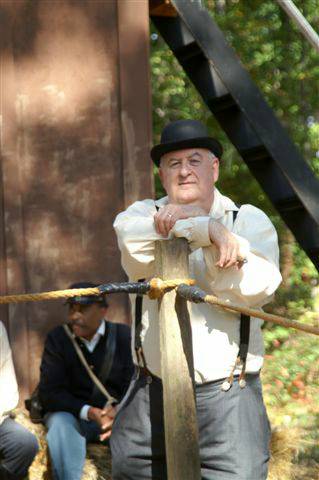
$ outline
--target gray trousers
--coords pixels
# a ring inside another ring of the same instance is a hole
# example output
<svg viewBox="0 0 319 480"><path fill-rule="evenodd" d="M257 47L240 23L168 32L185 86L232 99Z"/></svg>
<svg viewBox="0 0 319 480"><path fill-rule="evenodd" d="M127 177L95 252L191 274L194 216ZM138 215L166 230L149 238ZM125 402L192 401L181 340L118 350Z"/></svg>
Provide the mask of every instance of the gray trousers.
<svg viewBox="0 0 319 480"><path fill-rule="evenodd" d="M247 375L247 384L244 390L240 388L236 378L231 389L225 392L220 389L222 381L212 382L196 386L196 398L202 480L266 480L268 470L270 430L269 423L263 400L259 375ZM133 381L115 419L110 440L112 455L112 480L167 480L165 458L165 446L163 416L162 389L161 381L153 377L150 384L146 376L141 376Z"/></svg>

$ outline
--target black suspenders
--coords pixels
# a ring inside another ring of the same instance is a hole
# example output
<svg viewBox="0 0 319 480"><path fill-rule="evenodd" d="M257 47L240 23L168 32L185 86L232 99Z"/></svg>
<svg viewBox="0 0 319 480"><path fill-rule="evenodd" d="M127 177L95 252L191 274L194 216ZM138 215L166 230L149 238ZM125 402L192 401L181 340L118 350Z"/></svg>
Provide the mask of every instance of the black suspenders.
<svg viewBox="0 0 319 480"><path fill-rule="evenodd" d="M135 345L134 343L135 350L138 366L143 368L147 371L147 367L143 351L142 344L141 336L142 326L142 316L143 294L136 294L135 303L135 334L134 339ZM142 282L146 279L139 279L138 282Z"/></svg>
<svg viewBox="0 0 319 480"><path fill-rule="evenodd" d="M242 369L239 379L239 383L242 388L246 385L244 380L250 333L250 317L241 313L240 322L240 331L239 350L236 362L233 370L234 371L237 365L241 363ZM143 295L136 294L135 303L135 349L138 365L147 371L148 371L142 347L141 335L142 325L142 315ZM233 371L229 377L222 385L222 389L226 391L230 388L233 380ZM239 211L233 211L233 225L234 225ZM140 279L137 281L141 282L146 279ZM236 206L240 209L240 205Z"/></svg>
<svg viewBox="0 0 319 480"><path fill-rule="evenodd" d="M245 374L246 364L248 352L250 332L250 316L241 314L240 319L240 334L239 349L238 356L236 362L236 366L240 363L242 364L242 370L240 374L239 380L239 384L242 388L245 387L246 382L245 381ZM237 211L233 211L233 228L241 206L236 204L239 210Z"/></svg>

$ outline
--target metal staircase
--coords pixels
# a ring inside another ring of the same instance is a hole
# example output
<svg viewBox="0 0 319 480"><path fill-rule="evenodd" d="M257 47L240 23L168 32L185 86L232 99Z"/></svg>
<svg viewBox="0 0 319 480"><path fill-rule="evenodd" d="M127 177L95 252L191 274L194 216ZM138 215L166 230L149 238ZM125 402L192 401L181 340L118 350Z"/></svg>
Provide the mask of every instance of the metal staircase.
<svg viewBox="0 0 319 480"><path fill-rule="evenodd" d="M203 99L279 213L284 221L319 271L319 182L264 99L262 94L253 82L232 48L228 45L222 32L198 0L170 0L173 7L156 0L159 6L154 9L154 2L151 2L150 16L154 24L201 95Z"/></svg>

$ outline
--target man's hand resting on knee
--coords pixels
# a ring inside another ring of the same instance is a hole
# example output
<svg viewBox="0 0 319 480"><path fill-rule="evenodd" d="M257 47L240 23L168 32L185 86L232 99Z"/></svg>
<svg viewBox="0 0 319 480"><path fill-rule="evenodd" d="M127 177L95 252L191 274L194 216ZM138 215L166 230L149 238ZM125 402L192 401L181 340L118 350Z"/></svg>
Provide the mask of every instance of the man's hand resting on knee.
<svg viewBox="0 0 319 480"><path fill-rule="evenodd" d="M94 407L90 407L88 411L88 416L89 420L95 421L100 427L102 432L100 435L100 441L107 440L111 435L112 427L114 419L116 412L115 407L109 406L102 409Z"/></svg>

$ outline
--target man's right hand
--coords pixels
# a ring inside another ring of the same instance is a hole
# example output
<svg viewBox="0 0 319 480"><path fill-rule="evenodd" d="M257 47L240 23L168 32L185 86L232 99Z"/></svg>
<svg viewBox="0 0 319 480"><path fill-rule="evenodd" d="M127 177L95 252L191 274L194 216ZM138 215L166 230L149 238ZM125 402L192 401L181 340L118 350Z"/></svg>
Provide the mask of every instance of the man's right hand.
<svg viewBox="0 0 319 480"><path fill-rule="evenodd" d="M95 407L90 407L88 411L88 416L89 420L95 421L100 427L102 432L100 435L100 440L103 441L107 439L111 436L111 432L114 419L116 412L115 408L111 406L102 409Z"/></svg>
<svg viewBox="0 0 319 480"><path fill-rule="evenodd" d="M204 209L199 206L195 205L187 205L171 204L167 204L159 209L157 213L154 216L155 228L157 232L165 237L167 237L170 231L178 220L193 217L209 215Z"/></svg>

